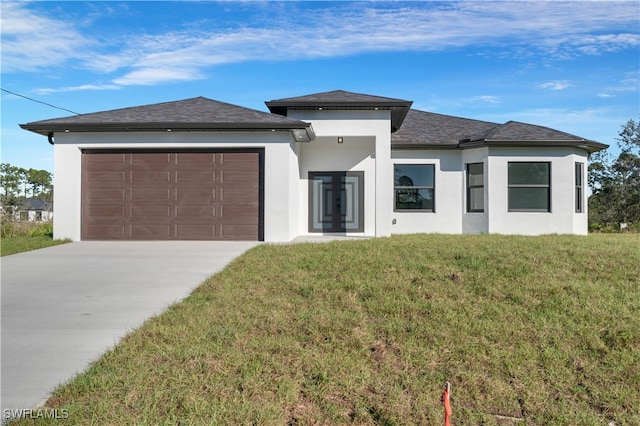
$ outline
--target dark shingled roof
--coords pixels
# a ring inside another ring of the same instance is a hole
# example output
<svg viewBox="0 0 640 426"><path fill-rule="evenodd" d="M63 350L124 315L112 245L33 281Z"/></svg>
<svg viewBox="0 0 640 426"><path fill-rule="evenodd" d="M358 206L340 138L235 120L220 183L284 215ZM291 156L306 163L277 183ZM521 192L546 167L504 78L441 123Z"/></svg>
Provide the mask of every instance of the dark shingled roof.
<svg viewBox="0 0 640 426"><path fill-rule="evenodd" d="M63 131L145 131L186 130L195 131L218 130L232 130L303 129L312 134L311 124L281 116L242 107L201 97L184 100L132 107L34 122L21 125L22 128L46 135L50 132Z"/></svg>
<svg viewBox="0 0 640 426"><path fill-rule="evenodd" d="M379 109L391 111L391 141L393 149L471 148L481 146L566 146L577 147L592 152L605 149L608 145L545 127L512 121L502 124L456 117L410 109L411 101L336 90L303 96L265 102L271 113L262 112L202 97L113 110L40 121L19 125L24 129L49 136L50 143L55 132L70 131L74 132L183 131L243 131L288 130L296 141L309 141L315 138L311 123L286 118L288 110L310 110L314 109L345 110L372 110Z"/></svg>
<svg viewBox="0 0 640 426"><path fill-rule="evenodd" d="M23 210L32 211L51 211L53 207L53 203L41 199L35 198L27 198L20 201L19 205Z"/></svg>
<svg viewBox="0 0 640 426"><path fill-rule="evenodd" d="M322 106L323 104L327 106L335 106L344 104L366 106L378 106L382 105L389 106L410 106L413 101L362 94L340 90L331 91L296 97L286 98L264 102L269 106L271 105L276 106L280 105L287 106Z"/></svg>
<svg viewBox="0 0 640 426"><path fill-rule="evenodd" d="M577 147L592 152L607 148L607 145L567 133L541 126L512 121L502 124L438 114L410 109L401 128L391 135L392 149L401 149L471 148L481 146L524 146L528 147L543 146L568 146Z"/></svg>
<svg viewBox="0 0 640 426"><path fill-rule="evenodd" d="M401 125L409 109L413 102L405 100L399 99L375 96L344 91L342 90L337 90L333 91L325 92L303 96L279 99L265 102L270 111L275 114L286 116L288 110L307 110L312 109L343 110L348 109L353 110L364 109L368 110L377 109L386 109L391 110L391 126L392 132L397 130Z"/></svg>
<svg viewBox="0 0 640 426"><path fill-rule="evenodd" d="M473 134L461 141L460 148L472 147L480 145L489 146L573 146L585 149L590 152L595 152L607 148L608 145L557 130L542 126L513 121L509 121L505 123L494 127L483 132Z"/></svg>
<svg viewBox="0 0 640 426"><path fill-rule="evenodd" d="M451 116L410 109L400 129L393 133L391 137L392 147L397 148L403 147L412 148L439 147L457 147L460 140L467 138L469 135L489 130L498 126L498 123L494 123Z"/></svg>
<svg viewBox="0 0 640 426"><path fill-rule="evenodd" d="M508 122L494 127L483 132L470 135L469 140L474 141L480 140L487 141L538 140L568 141L583 140L585 139L574 135L538 125L533 125L525 123L513 121Z"/></svg>

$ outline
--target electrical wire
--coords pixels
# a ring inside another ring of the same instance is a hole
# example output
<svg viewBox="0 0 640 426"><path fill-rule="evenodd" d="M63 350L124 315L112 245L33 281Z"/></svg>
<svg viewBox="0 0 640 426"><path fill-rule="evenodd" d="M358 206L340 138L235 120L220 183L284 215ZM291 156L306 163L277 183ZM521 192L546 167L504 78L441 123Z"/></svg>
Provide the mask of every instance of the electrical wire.
<svg viewBox="0 0 640 426"><path fill-rule="evenodd" d="M53 105L52 104L41 101L16 93L10 91L6 89L0 87L0 90L7 93L38 103L43 104L50 107L66 111L76 115L80 115L80 113L64 108Z"/></svg>

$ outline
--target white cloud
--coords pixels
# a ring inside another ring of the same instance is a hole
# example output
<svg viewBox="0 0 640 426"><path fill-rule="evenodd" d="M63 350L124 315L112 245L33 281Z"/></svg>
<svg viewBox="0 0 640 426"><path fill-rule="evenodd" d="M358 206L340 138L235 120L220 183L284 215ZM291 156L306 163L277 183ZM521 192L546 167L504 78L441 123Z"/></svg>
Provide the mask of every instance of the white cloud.
<svg viewBox="0 0 640 426"><path fill-rule="evenodd" d="M2 72L11 72L31 71L62 64L70 60L82 58L83 52L94 44L91 40L84 36L70 25L64 21L38 15L28 9L28 3L10 2L3 1L0 6L1 10L0 25L2 29Z"/></svg>
<svg viewBox="0 0 640 426"><path fill-rule="evenodd" d="M304 9L304 21L290 9L301 7L298 3L270 6L266 3L260 10L272 12L268 21L255 25L250 21L223 29L210 29L206 21L195 22L157 34L145 33L111 38L104 34L105 43L99 44L63 21L39 16L29 10L29 4L3 2L3 72L27 71L74 60L93 72L112 76L109 84L84 84L61 90L92 90L97 87L159 84L205 78L209 68L222 64L249 61L277 61L337 57L369 52L394 51L436 51L473 45L538 54L559 58L597 54L640 46L640 36L629 31L637 24L638 5L634 2L566 2L524 1L515 3L470 1L466 2L409 2L391 6L372 3L325 3L321 7ZM564 82L548 82L546 89L561 90ZM496 99L478 97L486 103Z"/></svg>
<svg viewBox="0 0 640 426"><path fill-rule="evenodd" d="M617 86L611 88L611 90L618 92L637 92L640 88L640 77L636 71L634 72L630 72L626 74L624 78L619 81Z"/></svg>
<svg viewBox="0 0 640 426"><path fill-rule="evenodd" d="M108 84L87 84L83 85L66 87L62 88L38 88L33 90L33 93L43 95L52 93L67 92L81 91L90 90L98 91L103 90L117 90L123 88L116 84L106 83Z"/></svg>
<svg viewBox="0 0 640 426"><path fill-rule="evenodd" d="M607 87L605 92L598 93L596 96L603 98L611 98L616 97L625 93L634 92L638 92L640 88L640 78L636 71L628 72L629 73L624 74L623 78L619 80L617 85L613 86Z"/></svg>
<svg viewBox="0 0 640 426"><path fill-rule="evenodd" d="M113 83L118 86L141 85L154 85L168 82L191 81L205 78L196 69L192 69L187 67L172 69L164 67L156 68L144 68L138 69L114 80Z"/></svg>
<svg viewBox="0 0 640 426"><path fill-rule="evenodd" d="M548 82L539 85L538 87L544 89L556 91L564 90L568 88L573 86L572 82L571 82L567 80L556 80Z"/></svg>
<svg viewBox="0 0 640 426"><path fill-rule="evenodd" d="M476 96L470 99L474 102L479 102L492 104L496 104L500 103L500 101L498 97L489 95L484 95L480 96Z"/></svg>

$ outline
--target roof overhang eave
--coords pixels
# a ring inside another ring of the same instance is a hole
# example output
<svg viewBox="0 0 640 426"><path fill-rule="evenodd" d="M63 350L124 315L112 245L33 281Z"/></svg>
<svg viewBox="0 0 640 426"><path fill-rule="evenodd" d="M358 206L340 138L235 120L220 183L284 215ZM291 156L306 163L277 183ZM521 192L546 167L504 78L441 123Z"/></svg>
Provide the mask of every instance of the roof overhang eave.
<svg viewBox="0 0 640 426"><path fill-rule="evenodd" d="M409 142L407 143L399 142L393 143L392 141L391 148L393 150L430 150L453 149L458 149L458 143L439 143L435 144L419 143L413 143Z"/></svg>
<svg viewBox="0 0 640 426"><path fill-rule="evenodd" d="M485 139L481 140L463 140L457 145L461 149L469 149L481 147L571 147L585 150L590 153L596 152L608 148L609 145L594 141L585 139L581 140L508 140Z"/></svg>
<svg viewBox="0 0 640 426"><path fill-rule="evenodd" d="M173 123L169 122L157 123L57 123L53 124L41 123L20 124L20 128L47 136L57 133L86 132L205 132L263 132L284 131L296 134L294 139L303 142L312 141L316 136L310 123L300 122L287 123Z"/></svg>
<svg viewBox="0 0 640 426"><path fill-rule="evenodd" d="M337 108L335 109L350 108L375 109L409 108L414 103L411 101L365 101L361 102L355 101L345 101L341 102L331 101L269 101L264 103L272 113L277 113L276 110L280 112L285 111L288 109L307 109L311 110L321 108Z"/></svg>

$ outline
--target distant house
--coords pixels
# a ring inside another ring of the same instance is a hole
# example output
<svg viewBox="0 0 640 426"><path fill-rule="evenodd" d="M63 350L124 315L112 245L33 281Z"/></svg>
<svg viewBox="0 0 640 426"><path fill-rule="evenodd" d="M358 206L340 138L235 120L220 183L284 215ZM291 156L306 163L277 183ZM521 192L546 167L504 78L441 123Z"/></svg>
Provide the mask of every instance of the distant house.
<svg viewBox="0 0 640 426"><path fill-rule="evenodd" d="M36 222L49 221L53 219L53 203L36 198L26 198L19 203L15 212L18 217L17 218L21 220L26 220L32 222Z"/></svg>
<svg viewBox="0 0 640 426"><path fill-rule="evenodd" d="M55 151L56 205L55 237L77 240L156 240L176 239L289 241L300 235L328 234L368 236L415 233L587 234L586 165L589 154L604 149L608 145L545 127L512 121L503 124L455 117L411 109L412 101L339 91L268 101L269 114L201 97L22 124L22 128L47 136Z"/></svg>

